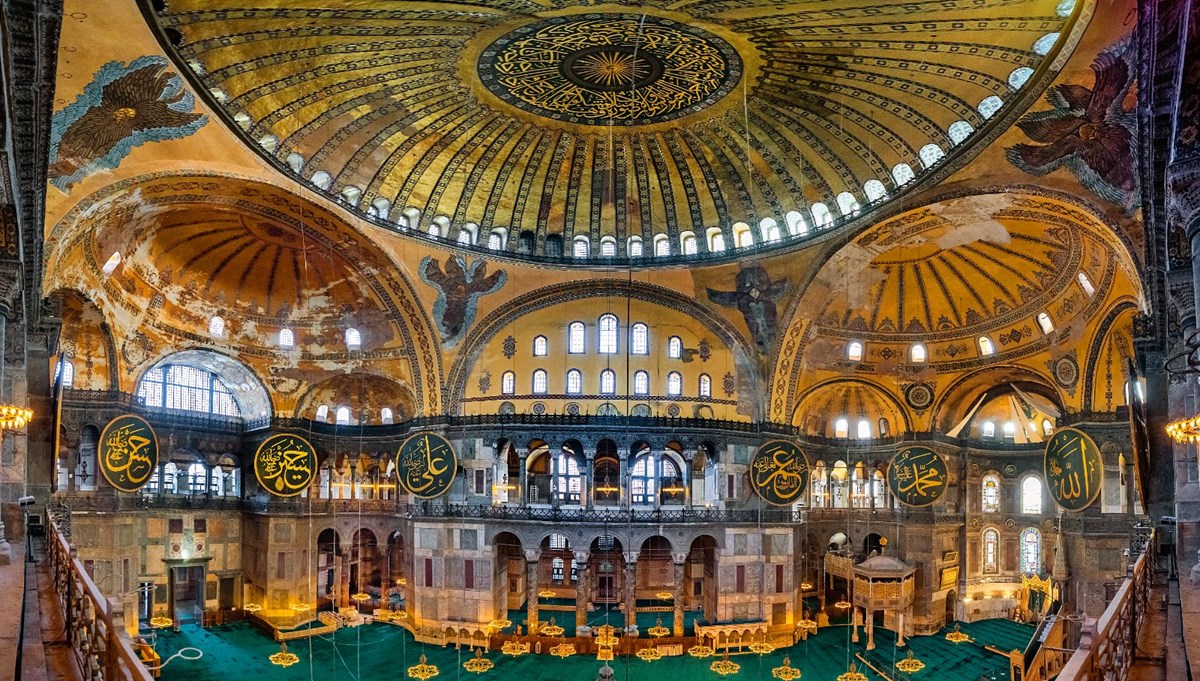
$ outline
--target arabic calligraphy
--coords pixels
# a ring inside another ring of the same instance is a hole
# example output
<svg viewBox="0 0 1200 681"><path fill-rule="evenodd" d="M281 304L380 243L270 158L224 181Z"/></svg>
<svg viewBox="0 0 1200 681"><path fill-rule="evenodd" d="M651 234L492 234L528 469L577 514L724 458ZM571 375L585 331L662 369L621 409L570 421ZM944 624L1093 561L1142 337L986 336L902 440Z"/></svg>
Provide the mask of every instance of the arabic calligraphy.
<svg viewBox="0 0 1200 681"><path fill-rule="evenodd" d="M1044 456L1044 474L1051 496L1059 506L1066 510L1076 511L1084 509L1091 505L1099 493L1102 482L1103 460L1098 447L1088 435L1077 429L1067 428L1058 430L1047 443Z"/></svg>
<svg viewBox="0 0 1200 681"><path fill-rule="evenodd" d="M402 443L397 454L397 469L402 487L409 493L419 498L430 499L441 496L449 490L457 470L457 458L452 445L443 437L434 433L419 433L411 436Z"/></svg>
<svg viewBox="0 0 1200 681"><path fill-rule="evenodd" d="M893 495L904 504L911 506L927 506L938 500L944 492L948 478L948 470L942 458L933 450L923 447L912 447L895 454L888 468L888 483Z"/></svg>
<svg viewBox="0 0 1200 681"><path fill-rule="evenodd" d="M157 467L159 458L157 438L150 424L140 417L127 414L112 419L101 433L98 450L99 466L104 477L113 487L122 492L135 492L147 482Z"/></svg>
<svg viewBox="0 0 1200 681"><path fill-rule="evenodd" d="M560 120L594 125L641 124L669 120L697 111L730 92L741 76L741 59L728 43L701 29L657 17L621 14L591 14L572 17L556 17L517 28L488 46L481 55L477 70L486 87L503 100L530 112Z"/></svg>
<svg viewBox="0 0 1200 681"><path fill-rule="evenodd" d="M809 468L805 454L796 446L786 441L770 441L760 447L751 463L751 479L752 485L761 498L768 503L780 506L791 505L800 499L808 488Z"/></svg>
<svg viewBox="0 0 1200 681"><path fill-rule="evenodd" d="M287 497L299 495L312 484L317 468L317 455L312 445L302 437L286 434L278 434L270 437L261 444L254 457L254 470L260 484L273 495Z"/></svg>

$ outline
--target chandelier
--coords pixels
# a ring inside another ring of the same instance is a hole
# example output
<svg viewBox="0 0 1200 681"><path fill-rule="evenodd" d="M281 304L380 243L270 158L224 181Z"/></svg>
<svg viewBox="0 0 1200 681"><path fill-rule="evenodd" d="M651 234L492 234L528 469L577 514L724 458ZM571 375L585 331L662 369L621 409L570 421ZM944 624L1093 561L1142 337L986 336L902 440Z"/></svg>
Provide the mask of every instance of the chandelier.
<svg viewBox="0 0 1200 681"><path fill-rule="evenodd" d="M770 653L775 650L775 646L765 641L751 643L749 646L750 651L761 655Z"/></svg>
<svg viewBox="0 0 1200 681"><path fill-rule="evenodd" d="M545 599L553 598L555 596L555 592L550 590L543 590L538 592L538 596Z"/></svg>
<svg viewBox="0 0 1200 681"><path fill-rule="evenodd" d="M291 609L298 613L308 612L310 609L310 604L303 602L292 604Z"/></svg>
<svg viewBox="0 0 1200 681"><path fill-rule="evenodd" d="M430 678L437 676L440 673L438 667L427 663L427 659L425 655L421 655L419 659L419 664L408 668L407 677L417 679L420 681L425 681Z"/></svg>
<svg viewBox="0 0 1200 681"><path fill-rule="evenodd" d="M848 671L838 676L836 681L868 681L868 678L862 673L857 671L856 665L852 662L850 662Z"/></svg>
<svg viewBox="0 0 1200 681"><path fill-rule="evenodd" d="M647 633L652 637L658 638L668 636L671 632L671 630L663 626L661 618L656 620L656 624L648 629Z"/></svg>
<svg viewBox="0 0 1200 681"><path fill-rule="evenodd" d="M13 405L0 405L0 429L9 430L14 430L24 428L31 420L33 416L33 411L29 409Z"/></svg>
<svg viewBox="0 0 1200 681"><path fill-rule="evenodd" d="M555 619L551 618L548 624L542 627L540 633L545 636L552 637L561 636L564 632L564 627L557 625Z"/></svg>
<svg viewBox="0 0 1200 681"><path fill-rule="evenodd" d="M905 659L896 664L896 668L900 671L907 673L914 673L920 671L926 666L924 662L914 657L914 653L910 650Z"/></svg>
<svg viewBox="0 0 1200 681"><path fill-rule="evenodd" d="M597 646L602 647L612 647L616 645L618 641L614 628L610 625L606 624L597 628L595 640Z"/></svg>
<svg viewBox="0 0 1200 681"><path fill-rule="evenodd" d="M510 655L516 657L528 653L530 649L529 643L523 643L515 640L511 640L504 643L501 649L502 653L506 655Z"/></svg>
<svg viewBox="0 0 1200 681"><path fill-rule="evenodd" d="M957 644L958 643L969 641L970 637L965 633L960 631L958 623L956 623L953 630L945 635L945 639L950 642Z"/></svg>
<svg viewBox="0 0 1200 681"><path fill-rule="evenodd" d="M673 600L674 597L672 592L667 591L663 591L655 594L656 598L663 600Z"/></svg>
<svg viewBox="0 0 1200 681"><path fill-rule="evenodd" d="M463 664L464 669L477 674L481 674L490 670L494 665L492 661L484 657L482 648L475 650L475 657L469 660Z"/></svg>
<svg viewBox="0 0 1200 681"><path fill-rule="evenodd" d="M1165 429L1168 435L1177 443L1187 443L1200 441L1200 415L1188 418L1174 421L1166 425Z"/></svg>
<svg viewBox="0 0 1200 681"><path fill-rule="evenodd" d="M663 656L662 652L657 647L648 647L637 651L636 656L643 661L650 662L661 659Z"/></svg>
<svg viewBox="0 0 1200 681"><path fill-rule="evenodd" d="M156 616L149 619L149 624L154 628L164 628L172 626L173 622L172 618L164 616Z"/></svg>
<svg viewBox="0 0 1200 681"><path fill-rule="evenodd" d="M687 651L690 656L697 658L706 658L712 656L714 653L714 649L709 646L701 644L690 648Z"/></svg>
<svg viewBox="0 0 1200 681"><path fill-rule="evenodd" d="M494 619L488 623L488 627L497 631L505 629L511 626L512 622L507 619Z"/></svg>
<svg viewBox="0 0 1200 681"><path fill-rule="evenodd" d="M299 662L299 658L296 654L292 653L287 650L286 642L281 643L281 650L269 656L270 662L274 665L286 668Z"/></svg>
<svg viewBox="0 0 1200 681"><path fill-rule="evenodd" d="M364 592L358 592L351 595L350 599L360 603L364 602L370 599L371 597L370 595Z"/></svg>
<svg viewBox="0 0 1200 681"><path fill-rule="evenodd" d="M562 658L570 657L576 653L576 649L573 644L561 643L550 648L550 654L557 657Z"/></svg>
<svg viewBox="0 0 1200 681"><path fill-rule="evenodd" d="M262 605L257 603L248 603L243 606L243 609L245 612L254 613L258 612L262 610Z"/></svg>
<svg viewBox="0 0 1200 681"><path fill-rule="evenodd" d="M784 657L782 666L778 667L772 669L772 676L783 681L793 681L801 677L801 671L790 666L790 658Z"/></svg>
<svg viewBox="0 0 1200 681"><path fill-rule="evenodd" d="M728 660L728 650L726 650L723 659L714 661L710 666L710 669L720 675L724 676L737 673L740 668L740 664Z"/></svg>
<svg viewBox="0 0 1200 681"><path fill-rule="evenodd" d="M803 611L801 619L797 621L797 627L801 630L809 630L816 632L818 628L818 624L815 620L811 619L810 615L808 611Z"/></svg>
<svg viewBox="0 0 1200 681"><path fill-rule="evenodd" d="M842 609L842 610L850 608L852 604L848 601L843 598L834 603L833 606L838 609Z"/></svg>
<svg viewBox="0 0 1200 681"><path fill-rule="evenodd" d="M802 591L811 591L814 587L813 583L806 581L801 581L800 587Z"/></svg>

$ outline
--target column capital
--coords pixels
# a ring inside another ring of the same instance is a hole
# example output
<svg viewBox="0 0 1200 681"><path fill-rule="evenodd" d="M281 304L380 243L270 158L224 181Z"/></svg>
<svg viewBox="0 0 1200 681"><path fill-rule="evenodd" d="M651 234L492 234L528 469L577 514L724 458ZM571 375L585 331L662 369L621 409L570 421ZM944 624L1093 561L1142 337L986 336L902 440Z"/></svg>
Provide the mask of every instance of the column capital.
<svg viewBox="0 0 1200 681"><path fill-rule="evenodd" d="M577 565L581 566L585 565L588 561L590 557L590 553L586 551L575 551L573 553L574 559Z"/></svg>
<svg viewBox="0 0 1200 681"><path fill-rule="evenodd" d="M540 549L523 549L525 557L527 563L536 563L539 561L540 553Z"/></svg>

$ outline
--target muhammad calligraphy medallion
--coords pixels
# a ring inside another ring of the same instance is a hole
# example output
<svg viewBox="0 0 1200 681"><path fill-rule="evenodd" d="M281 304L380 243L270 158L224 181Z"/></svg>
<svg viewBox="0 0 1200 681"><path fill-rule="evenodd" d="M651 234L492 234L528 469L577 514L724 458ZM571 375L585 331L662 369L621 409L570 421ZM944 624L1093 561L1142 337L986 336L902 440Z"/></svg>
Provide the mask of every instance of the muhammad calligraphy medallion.
<svg viewBox="0 0 1200 681"><path fill-rule="evenodd" d="M1103 472L1103 459L1097 444L1085 433L1072 427L1058 430L1047 443L1044 456L1044 475L1051 497L1063 510L1078 511L1087 508L1094 502L1100 491Z"/></svg>
<svg viewBox="0 0 1200 681"><path fill-rule="evenodd" d="M809 475L809 468L805 453L794 444L784 441L770 441L760 447L751 463L750 473L752 486L759 496L769 504L780 506L789 506L802 498L808 487Z"/></svg>
<svg viewBox="0 0 1200 681"><path fill-rule="evenodd" d="M897 453L889 464L887 478L892 494L905 505L917 507L927 506L937 501L944 493L948 480L948 470L946 464L936 452L924 447L911 447Z"/></svg>
<svg viewBox="0 0 1200 681"><path fill-rule="evenodd" d="M526 111L565 122L589 125L641 125L671 120L699 111L729 93L741 78L743 65L736 51L726 41L700 28L649 15L621 14L589 14L566 17L556 17L521 26L485 47L475 68L486 87L503 101Z"/></svg>
<svg viewBox="0 0 1200 681"><path fill-rule="evenodd" d="M457 467L456 453L450 442L436 433L419 433L411 436L402 443L397 454L396 465L401 485L407 492L418 498L429 499L439 497L448 492L455 476Z"/></svg>
<svg viewBox="0 0 1200 681"><path fill-rule="evenodd" d="M278 434L270 437L261 444L254 457L254 468L257 479L264 489L277 496L288 497L299 495L312 484L318 465L317 455L313 446L304 438L288 434Z"/></svg>
<svg viewBox="0 0 1200 681"><path fill-rule="evenodd" d="M98 451L98 466L105 479L116 489L123 492L136 492L146 483L157 468L159 459L157 438L150 424L138 416L127 414L112 419L105 427L100 436Z"/></svg>

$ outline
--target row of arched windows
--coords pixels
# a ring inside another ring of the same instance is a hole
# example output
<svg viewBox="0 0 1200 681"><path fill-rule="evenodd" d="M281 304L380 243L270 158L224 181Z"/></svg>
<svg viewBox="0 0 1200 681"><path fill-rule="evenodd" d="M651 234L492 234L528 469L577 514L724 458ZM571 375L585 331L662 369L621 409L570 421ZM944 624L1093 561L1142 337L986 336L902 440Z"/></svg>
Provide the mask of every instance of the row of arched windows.
<svg viewBox="0 0 1200 681"><path fill-rule="evenodd" d="M569 369L565 375L564 392L571 395L579 395L584 393L583 373L578 369ZM617 394L617 373L611 369L603 369L599 375L598 394L613 395ZM634 373L632 379L633 395L651 395L650 373L640 369ZM543 369L535 369L531 376L531 394L545 394L549 393L548 372ZM683 395L683 375L679 372L669 372L666 378L666 396L679 397ZM516 374L512 371L505 371L501 378L501 394L511 395L516 393ZM697 397L710 398L712 394L712 380L708 374L700 374L697 384Z"/></svg>
<svg viewBox="0 0 1200 681"><path fill-rule="evenodd" d="M1019 569L1024 574L1033 574L1040 573L1042 568L1042 540L1041 533L1037 528L1029 527L1021 531L1019 542ZM999 531L994 528L985 528L981 535L981 569L984 574L992 574L1000 572L1000 564L1001 552Z"/></svg>
<svg viewBox="0 0 1200 681"><path fill-rule="evenodd" d="M219 377L210 372L185 365L166 365L146 371L138 385L137 396L145 407L170 409L234 417L240 416L240 410L232 392Z"/></svg>
<svg viewBox="0 0 1200 681"><path fill-rule="evenodd" d="M1026 515L1041 515L1043 507L1043 483L1036 475L1030 475L1023 480L1020 487L1020 513ZM981 497L981 512L986 513L1001 513L1001 482L999 476L992 474L988 474L982 479L980 491Z"/></svg>
<svg viewBox="0 0 1200 681"><path fill-rule="evenodd" d="M600 354L619 354L619 339L620 326L618 317L612 313L599 316L596 327L596 351ZM650 340L648 324L637 322L629 326L629 354L643 356L650 354ZM585 354L587 350L587 325L581 321L572 321L567 326L567 354ZM683 354L683 344L680 336L670 336L667 341L667 358L680 359ZM549 352L549 341L545 335L534 336L532 347L533 356L546 356Z"/></svg>
<svg viewBox="0 0 1200 681"><path fill-rule="evenodd" d="M351 409L347 406L339 406L334 411L334 425L351 425ZM325 404L320 404L315 413L315 420L319 422L329 422L330 407ZM380 423L385 424L390 424L394 423L394 411L389 407L384 407L379 410L380 419Z"/></svg>
<svg viewBox="0 0 1200 681"><path fill-rule="evenodd" d="M854 362L862 361L865 354L865 346L862 341L852 340L846 344L846 354L847 360ZM915 343L909 347L909 361L915 363L925 363L928 358L928 353L925 345L921 343ZM1040 312L1035 317L1036 323L1043 335L1050 335L1055 329L1052 319L1047 312ZM981 356L989 356L995 354L995 344L989 336L983 335L978 338L978 345ZM1080 272L1078 278L1079 282L1089 296L1094 292L1089 281L1084 273Z"/></svg>
<svg viewBox="0 0 1200 681"><path fill-rule="evenodd" d="M352 351L360 350L362 345L362 338L361 333L357 328L351 327L345 330L343 336L347 350ZM283 328L278 333L276 337L277 346L281 349L292 349L295 345L295 333L289 328ZM209 334L214 338L223 338L225 333L225 320L220 315L214 315L209 322Z"/></svg>

